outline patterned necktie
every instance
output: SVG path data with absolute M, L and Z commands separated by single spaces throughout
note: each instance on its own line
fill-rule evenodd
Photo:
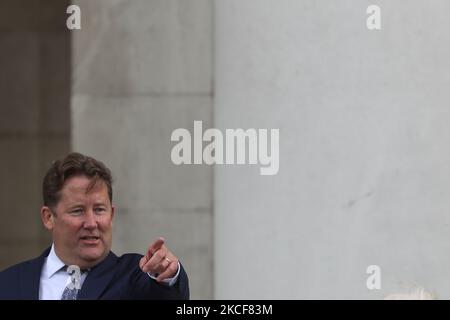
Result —
M 70 276 L 70 281 L 66 287 L 65 288 L 61 297 L 61 300 L 77 300 L 77 296 L 80 290 L 81 289 L 77 289 L 77 286 L 76 282 L 78 282 L 78 286 L 79 286 L 81 279 L 81 273 L 78 268 L 78 273 L 73 271 L 73 269 L 69 271 L 67 266 L 65 266 L 64 269 Z
M 75 288 L 71 289 L 67 286 L 66 287 L 62 295 L 61 300 L 77 300 L 77 297 L 79 290 Z

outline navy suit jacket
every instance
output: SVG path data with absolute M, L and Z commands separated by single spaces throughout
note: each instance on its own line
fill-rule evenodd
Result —
M 139 261 L 143 255 L 135 254 L 128 254 L 118 257 L 111 251 L 104 260 L 90 270 L 78 295 L 78 299 L 189 299 L 189 292 L 188 279 L 186 273 L 181 265 L 178 280 L 175 285 L 170 287 L 163 284 L 159 284 L 139 269 Z M 20 263 L 0 272 L 0 299 L 20 299 L 35 300 L 39 299 L 40 276 L 43 264 L 50 251 L 49 247 L 42 255 L 34 259 Z

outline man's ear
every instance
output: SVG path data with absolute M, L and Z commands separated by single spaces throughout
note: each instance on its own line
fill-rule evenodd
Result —
M 111 208 L 111 223 L 114 217 L 115 209 L 114 205 L 112 205 Z
M 54 216 L 52 212 L 49 207 L 45 206 L 43 206 L 40 213 L 41 215 L 41 219 L 45 228 L 52 232 L 54 224 L 53 218 L 54 220 Z

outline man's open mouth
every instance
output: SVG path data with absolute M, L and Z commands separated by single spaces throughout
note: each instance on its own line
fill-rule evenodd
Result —
M 85 236 L 80 238 L 83 240 L 97 240 L 100 238 L 96 236 Z

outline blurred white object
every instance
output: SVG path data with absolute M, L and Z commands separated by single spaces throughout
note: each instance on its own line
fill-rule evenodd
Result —
M 419 287 L 408 293 L 399 293 L 391 294 L 385 297 L 385 300 L 435 300 L 436 296 L 435 295 L 431 293 L 426 291 L 423 287 Z

